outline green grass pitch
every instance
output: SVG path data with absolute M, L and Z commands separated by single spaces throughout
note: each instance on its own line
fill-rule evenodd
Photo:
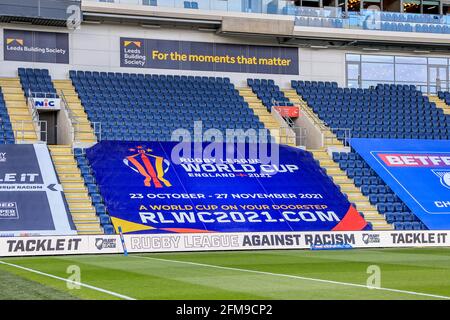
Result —
M 11 258 L 0 258 L 0 299 L 119 299 L 123 298 L 144 299 L 446 299 L 450 299 L 450 248 L 380 249 L 325 251 L 292 250 L 276 251 L 180 253 L 118 255 Z M 70 265 L 80 269 L 80 283 L 91 286 L 78 289 L 68 289 L 66 279 L 71 275 L 66 272 Z M 369 266 L 380 270 L 381 289 L 370 289 L 366 287 Z M 40 275 L 30 270 L 46 273 Z M 17 266 L 29 268 L 24 270 Z

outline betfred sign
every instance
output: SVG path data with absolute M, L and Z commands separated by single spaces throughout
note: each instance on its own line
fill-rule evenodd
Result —
M 34 107 L 39 110 L 60 110 L 61 103 L 61 99 L 57 98 L 33 98 Z
M 389 139 L 367 139 L 355 138 L 350 141 L 352 146 L 371 167 L 419 219 L 431 230 L 450 230 L 450 156 L 448 140 Z
M 299 108 L 295 106 L 274 106 L 273 108 L 283 117 L 297 118 L 300 115 Z
M 388 167 L 450 167 L 450 156 L 448 153 L 444 154 L 410 154 L 394 153 L 390 154 L 384 153 L 378 153 L 378 155 Z

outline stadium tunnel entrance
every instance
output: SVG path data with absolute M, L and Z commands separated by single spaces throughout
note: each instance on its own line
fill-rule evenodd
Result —
M 46 141 L 50 145 L 54 145 L 58 144 L 58 115 L 59 111 L 49 110 L 39 110 L 38 112 L 41 129 L 40 136 L 41 141 Z

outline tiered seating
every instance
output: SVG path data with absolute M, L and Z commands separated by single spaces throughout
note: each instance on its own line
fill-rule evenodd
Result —
M 193 130 L 194 121 L 202 121 L 203 129 L 215 128 L 223 131 L 227 129 L 264 129 L 264 126 L 227 78 L 140 74 L 70 71 L 70 76 L 87 114 L 90 122 L 100 122 L 102 127 L 100 139 L 105 140 L 145 141 L 171 141 L 171 131 L 177 128 L 185 128 L 193 135 Z
M 293 105 L 293 104 L 284 94 L 280 89 L 278 85 L 275 85 L 274 80 L 270 79 L 247 79 L 247 84 L 262 102 L 269 112 L 273 106 L 281 104 L 286 106 Z
M 443 23 L 441 16 L 426 14 L 407 14 L 384 12 L 380 12 L 379 16 L 381 20 L 381 30 L 391 31 L 410 32 L 438 33 L 450 34 L 450 27 Z M 365 23 L 363 27 L 366 29 L 374 29 L 370 24 Z
M 349 129 L 352 137 L 368 138 L 445 139 L 450 139 L 450 119 L 425 96 L 412 85 L 396 85 L 380 84 L 371 89 L 339 88 L 336 83 L 328 82 L 292 81 L 291 85 L 302 98 L 335 134 L 342 141 L 342 129 Z M 358 154 L 353 152 L 343 153 L 335 152 L 332 159 L 339 164 L 340 169 L 345 171 L 348 177 L 353 179 L 355 186 L 361 189 L 362 194 L 368 197 L 370 203 L 376 207 L 380 214 L 384 214 L 388 223 L 393 223 L 396 230 L 427 229 L 408 208 Z
M 56 90 L 52 82 L 51 77 L 47 69 L 43 69 L 19 68 L 18 72 L 20 79 L 21 84 L 26 97 L 32 96 L 38 98 L 53 98 L 57 97 Z
M 371 169 L 361 156 L 354 152 L 347 153 L 345 152 L 333 152 L 333 160 L 338 163 L 340 168 L 345 171 L 348 177 L 354 180 L 355 186 L 361 189 L 362 194 L 368 197 L 371 204 L 375 206 L 380 214 L 384 214 L 387 222 L 391 224 L 393 223 L 396 230 L 419 230 L 426 229 L 425 225 L 413 214 L 403 202 L 384 182 L 373 169 Z
M 446 116 L 441 108 L 436 108 L 436 104 L 431 101 L 413 86 L 405 85 L 395 85 L 381 84 L 369 89 L 343 88 L 338 88 L 337 84 L 328 82 L 292 81 L 291 85 L 313 110 L 337 135 L 339 139 L 343 139 L 341 128 L 351 129 L 351 137 L 371 138 L 450 139 L 450 118 Z
M 199 9 L 198 2 L 192 1 L 184 1 L 184 8 L 191 9 Z
M 438 97 L 442 100 L 448 105 L 450 105 L 450 92 L 446 92 L 440 91 L 438 93 Z
M 76 148 L 74 150 L 74 156 L 76 160 L 82 176 L 89 195 L 91 197 L 92 203 L 99 218 L 100 223 L 104 230 L 105 234 L 114 234 L 115 232 L 110 219 L 109 215 L 108 215 L 97 185 L 94 177 L 92 174 L 89 162 L 84 153 L 84 149 Z
M 14 139 L 14 135 L 8 112 L 6 106 L 1 87 L 0 90 L 0 144 L 14 144 L 15 140 Z

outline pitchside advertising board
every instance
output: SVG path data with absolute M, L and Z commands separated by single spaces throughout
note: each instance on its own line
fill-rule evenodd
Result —
M 46 32 L 20 30 L 4 29 L 3 43 L 4 47 L 4 60 L 9 61 L 40 62 L 48 63 L 69 64 L 69 44 L 68 33 Z
M 299 75 L 298 48 L 273 46 L 231 44 L 204 42 L 161 40 L 153 39 L 131 38 L 120 38 L 120 55 L 121 67 L 164 69 L 191 70 L 226 72 L 257 73 Z
M 328 230 L 362 230 L 370 227 L 318 165 L 310 153 L 300 149 L 282 145 L 273 145 L 279 147 L 279 160 L 264 164 L 259 157 L 250 156 L 250 150 L 259 149 L 260 154 L 274 146 L 265 144 L 200 144 L 165 142 L 131 142 L 103 141 L 85 151 L 115 228 L 122 227 L 123 233 L 188 233 L 239 232 Z M 213 147 L 217 147 L 214 158 L 208 155 Z M 180 149 L 189 150 L 187 155 L 180 155 Z
M 384 139 L 352 139 L 351 145 L 367 162 L 412 211 L 431 230 L 450 230 L 450 144 L 448 140 L 420 140 Z
M 332 249 L 416 247 L 450 247 L 450 232 L 446 231 L 359 231 L 357 232 L 266 232 L 262 233 L 180 234 L 124 235 L 125 246 L 128 253 L 161 252 L 218 251 L 248 250 L 299 249 L 327 250 Z M 99 235 L 95 236 L 25 237 L 0 238 L 0 257 L 17 256 L 102 254 L 124 253 L 124 248 L 118 235 Z
M 65 235 L 76 234 L 75 227 L 72 221 L 62 192 L 62 188 L 56 176 L 47 146 L 43 144 L 27 145 L 0 145 L 0 237 L 35 235 Z

